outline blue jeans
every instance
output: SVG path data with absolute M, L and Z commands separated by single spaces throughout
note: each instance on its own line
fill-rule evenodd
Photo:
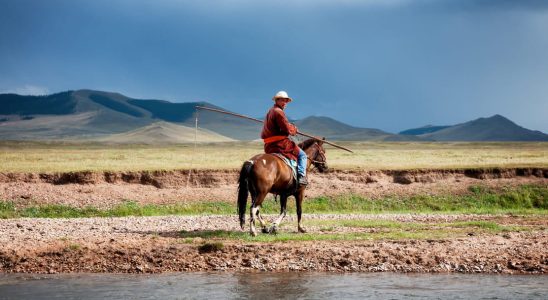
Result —
M 297 171 L 299 175 L 300 176 L 305 177 L 306 175 L 307 160 L 307 156 L 305 152 L 301 149 L 299 147 L 299 153 L 297 159 L 298 157 L 297 164 Z

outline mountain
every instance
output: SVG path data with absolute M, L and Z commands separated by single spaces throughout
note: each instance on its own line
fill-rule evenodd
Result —
M 506 118 L 500 115 L 495 115 L 488 118 L 480 118 L 475 120 L 452 126 L 429 133 L 419 135 L 420 137 L 429 138 L 438 141 L 548 141 L 548 135 L 538 131 L 529 130 L 518 125 Z
M 262 125 L 245 120 L 204 110 L 196 112 L 195 105 L 223 109 L 206 102 L 173 103 L 168 101 L 151 99 L 133 99 L 117 93 L 89 90 L 77 90 L 64 92 L 46 96 L 24 96 L 13 94 L 0 94 L 0 139 L 35 139 L 39 140 L 48 139 L 93 138 L 135 130 L 159 121 L 173 122 L 185 126 L 194 127 L 197 113 L 200 127 L 234 139 L 258 139 Z
M 77 101 L 71 97 L 72 92 L 70 91 L 44 96 L 23 96 L 15 94 L 0 94 L 0 115 L 21 115 L 44 114 L 61 115 L 75 113 Z
M 195 127 L 196 105 L 220 108 L 205 102 L 173 103 L 161 100 L 149 100 L 133 99 L 117 93 L 88 90 L 77 90 L 64 92 L 46 96 L 24 96 L 13 94 L 0 94 L 0 139 L 29 140 L 88 138 L 102 137 L 113 134 L 135 130 L 159 121 L 177 122 L 181 125 Z M 257 138 L 258 126 L 247 121 L 241 120 L 211 112 L 204 111 L 199 113 L 199 126 L 221 134 L 225 133 L 236 139 L 241 138 L 254 133 L 253 138 Z
M 399 134 L 404 135 L 418 135 L 436 132 L 437 131 L 450 127 L 451 126 L 439 126 L 428 125 L 418 128 L 409 129 L 399 132 Z
M 130 98 L 118 93 L 89 90 L 68 91 L 45 96 L 23 96 L 15 94 L 0 94 L 0 140 L 40 140 L 73 139 L 138 142 L 194 142 L 193 130 L 197 117 L 200 136 L 203 134 L 203 141 L 248 140 L 258 140 L 262 128 L 262 124 L 231 116 L 204 110 L 196 111 L 195 106 L 199 105 L 224 110 L 223 108 L 204 102 L 173 103 L 165 100 Z M 547 135 L 538 131 L 533 131 L 520 127 L 504 117 L 497 115 L 490 118 L 484 118 L 453 126 L 427 126 L 404 131 L 400 134 L 394 134 L 375 129 L 354 127 L 330 118 L 313 116 L 293 121 L 301 131 L 333 140 L 361 141 L 365 140 L 388 141 L 423 141 L 428 140 L 451 141 L 455 140 L 470 141 L 547 141 Z
M 120 94 L 85 90 L 69 91 L 46 96 L 23 96 L 12 94 L 0 94 L 0 121 L 0 139 L 61 139 L 79 137 L 90 137 L 123 132 L 147 125 L 153 122 L 150 112 L 127 104 L 128 98 Z
M 0 139 L 28 140 L 61 139 L 71 139 L 78 138 L 108 140 L 116 139 L 141 141 L 146 137 L 151 138 L 152 127 L 160 135 L 173 136 L 173 132 L 164 122 L 161 129 L 157 126 L 147 127 L 161 121 L 174 123 L 181 126 L 194 127 L 197 117 L 199 128 L 213 132 L 230 139 L 245 140 L 255 140 L 259 138 L 262 124 L 205 110 L 195 110 L 196 105 L 220 109 L 224 109 L 206 102 L 173 103 L 165 100 L 147 99 L 133 99 L 117 93 L 89 90 L 68 91 L 46 96 L 24 96 L 13 94 L 0 94 Z M 337 140 L 422 140 L 418 137 L 394 135 L 380 130 L 354 127 L 326 117 L 311 117 L 295 121 L 302 131 Z
M 360 128 L 351 126 L 330 118 L 326 117 L 311 116 L 294 122 L 300 131 L 312 134 L 317 136 L 324 137 L 329 140 L 343 140 L 347 141 L 374 140 L 387 140 L 391 141 L 404 140 L 424 140 L 423 138 L 410 136 L 400 136 L 385 132 L 378 129 Z

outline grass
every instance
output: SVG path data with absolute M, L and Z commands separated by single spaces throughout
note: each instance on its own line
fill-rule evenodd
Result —
M 333 231 L 335 226 L 354 228 L 365 228 L 388 229 L 394 229 L 413 228 L 420 229 L 421 225 L 417 223 L 406 223 L 387 220 L 311 220 L 307 221 L 307 226 L 320 226 L 326 228 L 332 228 L 328 231 Z
M 71 244 L 68 246 L 68 250 L 69 249 L 73 251 L 76 251 L 80 249 L 82 247 L 78 244 Z
M 198 247 L 199 252 L 202 253 L 208 253 L 213 252 L 220 251 L 224 248 L 224 244 L 220 242 L 214 242 L 212 243 L 205 243 Z
M 187 169 L 238 169 L 244 161 L 256 154 L 264 151 L 261 143 L 251 142 L 218 143 L 194 145 L 188 144 L 159 146 L 147 145 L 114 145 L 91 143 L 45 142 L 18 142 L 0 141 L 0 172 L 61 172 L 84 171 L 131 171 Z M 368 170 L 391 169 L 416 169 L 433 168 L 437 169 L 460 168 L 518 167 L 548 167 L 548 143 L 536 142 L 508 142 L 490 143 L 450 142 L 443 143 L 417 142 L 340 142 L 341 145 L 351 148 L 355 153 L 349 153 L 326 146 L 328 160 L 330 167 L 337 169 L 359 169 Z
M 247 231 L 227 231 L 221 230 L 183 231 L 179 233 L 180 243 L 189 244 L 199 243 L 198 251 L 204 253 L 222 250 L 226 241 L 258 242 L 323 241 L 400 240 L 412 239 L 419 240 L 455 238 L 476 235 L 538 230 L 546 230 L 545 225 L 530 225 L 524 226 L 509 224 L 498 224 L 496 220 L 484 221 L 464 221 L 429 223 L 415 222 L 401 222 L 390 220 L 368 220 L 350 219 L 348 220 L 305 220 L 305 225 L 314 229 L 312 233 L 300 234 L 294 232 L 295 224 L 284 223 L 279 234 L 260 234 L 256 237 L 251 237 Z M 323 197 L 307 200 L 305 206 L 305 213 L 396 213 L 400 212 L 417 213 L 469 213 L 488 214 L 499 213 L 522 214 L 535 214 L 534 218 L 541 218 L 548 213 L 548 185 L 524 185 L 519 187 L 493 190 L 483 187 L 471 187 L 469 193 L 465 195 L 390 197 L 374 200 L 351 195 L 343 197 L 329 198 Z M 50 205 L 19 207 L 12 202 L 0 201 L 0 218 L 16 218 L 23 217 L 46 218 L 109 217 L 134 216 L 221 214 L 219 215 L 235 215 L 235 204 L 225 202 L 211 202 L 170 205 L 140 205 L 129 200 L 109 209 L 100 209 L 92 207 L 79 208 L 60 205 Z M 267 201 L 262 213 L 277 213 L 278 204 L 273 201 Z M 76 244 L 70 244 L 67 249 L 78 250 L 80 246 Z M 291 212 L 295 209 L 292 203 Z
M 211 231 L 180 232 L 180 237 L 185 239 L 191 237 L 204 239 L 209 241 L 228 240 L 233 240 L 249 242 L 277 242 L 300 241 L 341 241 L 389 239 L 418 239 L 441 238 L 447 236 L 448 231 L 442 233 L 441 231 L 435 232 L 406 232 L 402 231 L 394 232 L 383 232 L 379 234 L 364 233 L 360 232 L 354 233 L 331 233 L 321 234 L 309 233 L 301 234 L 289 232 L 282 232 L 274 235 L 270 234 L 260 234 L 255 237 L 251 236 L 248 231 L 232 231 L 217 230 Z
M 523 231 L 527 231 L 531 229 L 525 226 L 507 225 L 501 225 L 493 221 L 458 221 L 446 223 L 440 223 L 432 224 L 408 222 L 402 222 L 387 220 L 310 220 L 306 222 L 308 226 L 316 226 L 332 228 L 330 231 L 334 231 L 336 227 L 356 228 L 367 229 L 374 229 L 386 232 L 394 231 L 398 230 L 403 231 L 413 231 L 432 230 L 433 226 L 442 228 L 450 228 L 454 230 L 465 229 L 473 229 L 494 232 Z M 284 224 L 284 226 L 293 226 L 289 224 Z
M 207 241 L 204 245 L 210 244 L 221 241 L 268 242 L 311 241 L 348 241 L 371 240 L 400 240 L 405 239 L 422 240 L 452 238 L 483 234 L 493 234 L 505 232 L 529 231 L 533 229 L 521 226 L 507 225 L 500 225 L 491 221 L 475 221 L 443 223 L 422 223 L 387 221 L 366 220 L 312 220 L 306 222 L 308 226 L 322 226 L 327 225 L 339 228 L 367 228 L 372 230 L 339 233 L 322 231 L 314 233 L 299 234 L 285 230 L 277 234 L 260 234 L 254 238 L 246 231 L 227 231 L 223 230 L 201 231 L 181 231 L 179 237 L 187 242 L 198 237 L 201 242 Z
M 174 205 L 140 205 L 133 201 L 126 201 L 109 209 L 100 209 L 93 207 L 88 207 L 80 208 L 63 205 L 55 204 L 32 206 L 21 208 L 17 208 L 12 201 L 0 201 L 0 218 L 16 218 L 20 217 L 37 218 L 72 218 L 95 217 L 113 217 L 136 216 L 151 216 L 174 215 L 218 214 L 222 215 L 233 214 L 235 209 L 233 205 L 225 202 L 213 202 L 197 203 Z
M 435 196 L 423 195 L 404 197 L 388 197 L 380 199 L 371 199 L 353 195 L 342 196 L 333 198 L 321 197 L 306 200 L 304 204 L 305 213 L 423 213 L 465 213 L 482 214 L 505 213 L 528 214 L 548 214 L 548 185 L 524 185 L 519 187 L 496 190 L 476 187 L 472 187 L 467 195 L 455 195 Z M 127 201 L 108 209 L 100 209 L 93 207 L 79 208 L 56 204 L 21 207 L 17 207 L 14 202 L 6 201 L 0 201 L 0 218 L 17 218 L 21 217 L 42 218 L 112 217 L 135 216 L 188 215 L 236 215 L 236 208 L 234 203 L 226 202 L 199 202 L 171 205 L 140 205 L 132 201 Z M 274 214 L 279 212 L 279 205 L 273 201 L 265 201 L 261 212 L 267 214 Z M 288 208 L 290 212 L 295 211 L 294 201 L 289 201 Z M 371 224 L 371 226 L 396 226 L 388 223 L 383 224 Z

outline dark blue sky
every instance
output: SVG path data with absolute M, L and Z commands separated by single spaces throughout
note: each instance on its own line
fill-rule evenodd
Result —
M 0 92 L 49 93 L 72 89 L 87 88 L 119 92 L 131 97 L 164 99 L 176 102 L 205 101 L 252 116 L 261 116 L 271 104 L 271 96 L 279 90 L 285 90 L 296 100 L 286 109 L 292 118 L 301 118 L 310 115 L 325 115 L 357 126 L 378 128 L 393 132 L 428 124 L 447 125 L 499 113 L 528 128 L 548 132 L 548 1 L 464 0 L 294 0 L 260 1 L 248 0 L 218 1 L 70 0 L 0 0 Z

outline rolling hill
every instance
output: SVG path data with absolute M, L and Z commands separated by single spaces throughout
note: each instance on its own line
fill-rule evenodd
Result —
M 38 140 L 51 139 L 63 139 L 99 136 L 131 130 L 147 125 L 154 121 L 150 117 L 151 113 L 140 108 L 127 105 L 127 97 L 119 94 L 86 90 L 64 92 L 47 96 L 23 96 L 12 94 L 0 94 L 0 115 L 2 115 L 0 125 L 0 139 L 34 139 Z M 106 105 L 100 101 L 93 97 L 102 97 L 110 100 Z
M 103 137 L 107 135 L 126 132 L 140 128 L 159 121 L 173 122 L 180 125 L 194 127 L 196 113 L 195 106 L 199 105 L 223 109 L 206 102 L 173 103 L 162 100 L 149 100 L 135 99 L 116 93 L 88 90 L 77 90 L 64 92 L 46 96 L 22 96 L 14 94 L 0 94 L 0 139 L 20 139 L 31 140 L 84 138 Z M 250 140 L 258 138 L 261 126 L 248 121 L 208 111 L 200 111 L 198 114 L 200 127 L 234 139 L 246 139 Z
M 165 142 L 194 142 L 194 134 L 189 134 L 189 127 L 194 128 L 196 116 L 205 141 L 244 140 L 257 140 L 263 124 L 205 110 L 196 111 L 195 105 L 224 109 L 206 102 L 173 103 L 165 100 L 130 98 L 118 93 L 82 89 L 63 92 L 45 96 L 24 96 L 13 94 L 0 94 L 0 140 L 39 140 L 78 139 L 111 141 L 142 142 L 150 141 Z M 335 140 L 362 141 L 368 140 L 385 141 L 426 141 L 430 140 L 449 141 L 511 141 L 520 140 L 527 141 L 548 140 L 546 134 L 522 128 L 504 117 L 497 115 L 490 118 L 484 118 L 453 126 L 430 126 L 404 131 L 400 134 L 394 134 L 375 129 L 354 127 L 330 118 L 314 116 L 294 121 L 301 131 Z
M 408 140 L 425 140 L 424 138 L 409 136 L 403 136 L 391 134 L 378 129 L 374 129 L 354 127 L 330 118 L 326 117 L 311 116 L 303 119 L 295 121 L 295 125 L 300 129 L 298 130 L 315 135 L 325 137 L 329 140 L 363 141 L 368 140 L 383 140 L 387 141 Z
M 188 127 L 194 127 L 196 115 L 198 117 L 199 127 L 229 139 L 246 140 L 254 140 L 259 138 L 262 124 L 204 110 L 197 112 L 194 106 L 199 105 L 222 109 L 223 108 L 204 102 L 173 103 L 168 101 L 151 99 L 133 99 L 117 93 L 88 90 L 68 91 L 46 96 L 22 96 L 14 94 L 0 94 L 0 139 L 27 140 L 62 139 L 113 139 L 142 141 L 144 136 L 150 136 L 151 124 L 161 121 L 169 122 Z M 422 139 L 413 136 L 407 137 L 394 135 L 380 130 L 353 127 L 326 117 L 311 117 L 296 121 L 297 125 L 303 131 L 337 140 L 374 140 L 395 139 L 411 140 Z M 169 135 L 175 138 L 171 127 L 167 127 L 166 123 L 162 123 L 161 135 L 166 135 L 161 140 L 166 140 Z M 160 130 L 156 124 L 155 130 Z
M 488 118 L 479 118 L 475 120 L 441 129 L 433 132 L 419 135 L 421 137 L 429 138 L 438 141 L 548 141 L 548 135 L 538 131 L 529 130 L 518 125 L 506 118 L 500 115 L 495 115 Z
M 418 135 L 436 132 L 437 131 L 450 127 L 451 126 L 439 126 L 428 125 L 421 127 L 417 128 L 409 129 L 399 132 L 399 134 L 404 135 Z
M 110 135 L 104 138 L 96 139 L 97 141 L 115 143 L 132 143 L 155 144 L 184 143 L 190 142 L 195 140 L 200 143 L 207 142 L 221 142 L 234 141 L 234 140 L 211 131 L 199 128 L 197 132 L 194 128 L 189 127 L 163 121 L 161 121 L 127 132 Z

